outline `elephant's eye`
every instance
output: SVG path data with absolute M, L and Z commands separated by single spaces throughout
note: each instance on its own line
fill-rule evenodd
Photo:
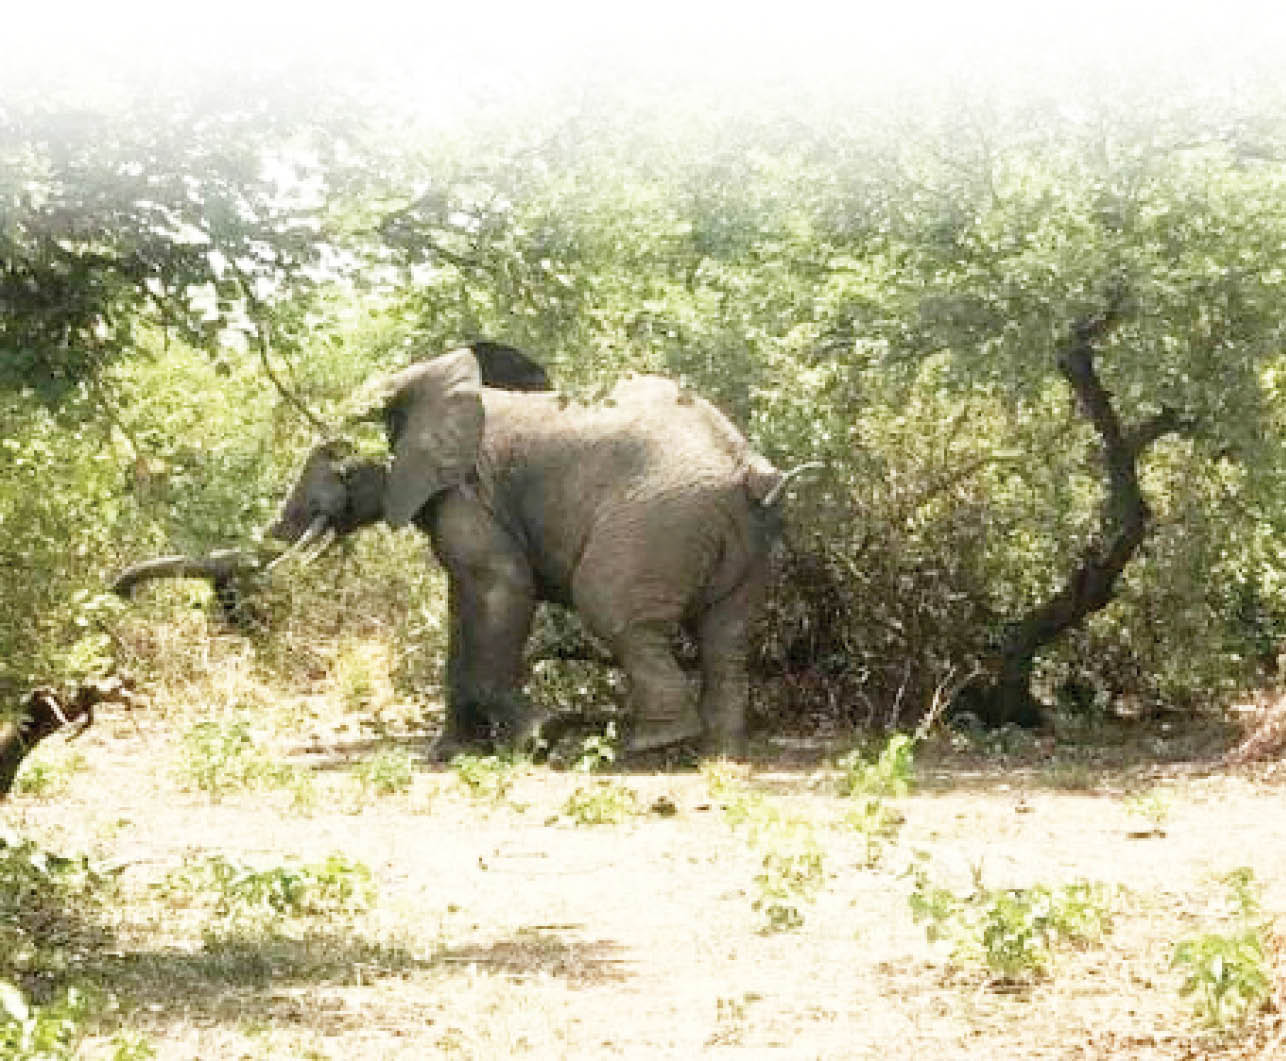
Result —
M 405 429 L 406 413 L 402 408 L 390 408 L 385 411 L 384 420 L 386 435 L 390 448 L 394 446 Z

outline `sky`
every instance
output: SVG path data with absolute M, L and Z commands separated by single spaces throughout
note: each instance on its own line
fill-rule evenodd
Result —
M 149 0 L 26 0 L 7 9 L 0 39 L 0 88 L 19 82 L 77 86 L 90 93 L 127 75 L 162 82 L 200 72 L 215 78 L 242 70 L 288 77 L 301 66 L 338 77 L 355 71 L 428 108 L 463 106 L 480 95 L 495 100 L 561 85 L 620 79 L 685 81 L 713 92 L 733 92 L 782 85 L 910 86 L 944 77 L 990 79 L 1059 77 L 1069 70 L 1163 68 L 1197 77 L 1238 78 L 1251 69 L 1286 69 L 1286 4 L 1279 0 L 1171 0 L 956 0 L 780 0 L 774 4 L 720 0 L 555 0 L 392 3 L 381 0 L 332 5 L 323 0 L 228 0 L 207 4 Z

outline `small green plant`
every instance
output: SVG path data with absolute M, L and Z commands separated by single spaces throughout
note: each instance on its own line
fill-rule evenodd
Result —
M 726 822 L 734 828 L 745 827 L 750 845 L 763 851 L 760 872 L 755 878 L 757 892 L 751 907 L 764 916 L 763 931 L 770 932 L 798 930 L 804 923 L 803 906 L 815 899 L 825 880 L 824 854 L 811 823 L 803 818 L 789 814 L 777 803 L 762 793 L 749 789 L 742 779 L 744 775 L 735 765 L 722 761 L 701 764 L 712 799 L 722 804 Z
M 0 830 L 0 979 L 25 972 L 64 965 L 66 951 L 77 944 L 77 931 L 67 923 L 65 911 L 74 909 L 87 926 L 93 912 L 100 906 L 109 883 L 91 869 L 87 858 L 56 856 L 6 830 Z
M 1134 836 L 1155 836 L 1160 837 L 1165 835 L 1165 825 L 1169 818 L 1171 809 L 1171 801 L 1169 796 L 1164 790 L 1156 787 L 1128 796 L 1125 803 L 1128 814 L 1142 818 L 1147 822 L 1149 827 L 1145 830 L 1135 831 Z
M 880 797 L 864 796 L 853 801 L 853 805 L 844 817 L 845 823 L 861 835 L 865 842 L 864 864 L 869 869 L 878 865 L 883 855 L 886 844 L 896 836 L 905 820 L 901 812 L 889 806 Z
M 88 1006 L 83 996 L 72 988 L 61 1000 L 42 1006 L 30 1006 L 20 990 L 11 983 L 0 979 L 0 1056 L 15 1061 L 59 1061 L 76 1057 L 84 1034 L 82 1027 L 88 1015 Z
M 375 753 L 372 757 L 353 768 L 353 774 L 365 790 L 377 795 L 393 795 L 408 792 L 414 780 L 414 761 L 409 752 L 399 748 L 384 748 Z
M 207 937 L 217 937 L 227 931 L 279 931 L 283 919 L 328 918 L 360 912 L 368 908 L 375 898 L 370 868 L 339 855 L 332 855 L 319 864 L 291 864 L 260 869 L 234 863 L 217 855 L 169 874 L 158 888 L 171 899 L 189 902 L 194 900 L 210 904 L 215 921 Z
M 733 827 L 746 826 L 750 840 L 754 843 L 764 831 L 782 825 L 786 816 L 781 808 L 764 794 L 745 785 L 745 770 L 723 759 L 703 763 L 701 769 L 712 799 L 721 806 L 726 822 Z
M 274 762 L 257 748 L 247 722 L 239 719 L 228 722 L 207 721 L 196 724 L 183 737 L 179 772 L 183 779 L 206 793 L 216 802 L 230 792 L 243 789 L 285 784 L 291 780 L 291 768 Z
M 765 931 L 775 932 L 796 930 L 803 926 L 804 920 L 800 905 L 814 901 L 825 881 L 823 852 L 811 828 L 796 828 L 771 833 L 762 862 L 762 871 L 755 879 L 759 894 L 751 905 L 765 917 Z
M 42 758 L 27 761 L 15 779 L 14 790 L 21 794 L 38 797 L 47 797 L 64 791 L 68 788 L 71 778 L 86 765 L 84 757 L 79 751 L 56 759 Z
M 517 760 L 509 756 L 479 756 L 466 754 L 454 757 L 451 761 L 451 768 L 457 778 L 466 788 L 474 800 L 499 803 L 507 797 L 516 779 Z
M 145 1036 L 138 1033 L 127 1031 L 122 1031 L 114 1035 L 111 1041 L 112 1050 L 111 1061 L 150 1061 L 156 1057 L 155 1050 Z
M 914 757 L 915 739 L 909 735 L 898 733 L 891 736 L 874 761 L 870 761 L 858 748 L 841 758 L 837 764 L 842 772 L 839 784 L 841 794 L 847 796 L 869 796 L 883 798 L 897 798 L 907 795 L 914 780 Z
M 745 768 L 729 760 L 723 759 L 708 759 L 701 762 L 699 767 L 712 801 L 725 805 L 745 792 L 744 782 L 747 775 Z
M 573 764 L 573 769 L 582 773 L 595 773 L 613 764 L 616 759 L 615 741 L 617 737 L 615 724 L 609 721 L 602 735 L 594 734 L 582 740 L 581 752 Z
M 580 786 L 569 796 L 562 809 L 562 814 L 572 819 L 579 825 L 619 824 L 641 813 L 638 796 L 634 790 L 620 783 L 606 780 L 598 781 Z
M 1192 998 L 1195 1014 L 1209 1027 L 1220 1029 L 1240 1023 L 1264 1008 L 1271 998 L 1273 983 L 1273 964 L 1266 941 L 1271 925 L 1262 917 L 1258 886 L 1251 869 L 1243 866 L 1224 877 L 1230 907 L 1228 931 L 1202 933 L 1187 937 L 1176 944 L 1171 966 L 1185 971 L 1180 991 L 1183 996 Z
M 963 897 L 931 882 L 922 855 L 909 872 L 915 884 L 908 900 L 916 921 L 926 923 L 926 937 L 932 942 L 947 942 L 953 963 L 978 964 L 1001 983 L 1026 983 L 1049 976 L 1057 947 L 1091 943 L 1100 939 L 1110 926 L 1111 895 L 1104 886 L 1081 881 L 1055 889 L 1041 884 L 1027 889 L 985 889 L 978 885 L 972 894 Z
M 902 814 L 887 803 L 887 799 L 905 796 L 910 789 L 914 775 L 914 755 L 915 739 L 905 734 L 894 734 L 872 762 L 859 750 L 854 750 L 840 760 L 838 764 L 842 772 L 839 784 L 841 793 L 849 798 L 852 805 L 844 819 L 848 825 L 862 835 L 866 844 L 865 863 L 869 869 L 878 864 L 886 844 L 895 837 L 904 820 Z

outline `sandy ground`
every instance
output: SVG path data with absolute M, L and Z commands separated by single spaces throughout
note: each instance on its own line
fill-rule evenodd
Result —
M 825 883 L 795 932 L 765 933 L 754 901 L 762 851 L 727 821 L 704 776 L 692 770 L 604 775 L 635 790 L 645 808 L 664 798 L 677 813 L 647 813 L 619 825 L 579 826 L 558 812 L 585 776 L 538 767 L 523 768 L 504 799 L 473 799 L 452 772 L 420 761 L 408 792 L 362 797 L 348 767 L 373 754 L 369 741 L 281 737 L 276 753 L 314 779 L 315 803 L 299 810 L 285 788 L 232 792 L 216 803 L 177 776 L 183 720 L 141 726 L 109 718 L 72 745 L 50 740 L 49 761 L 75 754 L 77 766 L 56 793 L 16 796 L 0 809 L 0 821 L 56 851 L 86 853 L 115 867 L 118 895 L 107 917 L 115 938 L 77 958 L 77 974 L 113 993 L 116 1007 L 100 1019 L 85 1056 L 110 1056 L 109 1040 L 121 1028 L 146 1039 L 159 1058 L 694 1057 L 1073 1059 L 1286 1056 L 1271 1016 L 1231 1041 L 1211 1038 L 1193 1022 L 1169 964 L 1175 940 L 1219 917 L 1220 874 L 1248 865 L 1261 883 L 1267 911 L 1286 911 L 1286 792 L 1279 784 L 1200 763 L 1078 772 L 1075 789 L 1036 752 L 1023 763 L 991 763 L 946 753 L 921 758 L 917 789 L 896 802 L 906 822 L 876 869 L 866 867 L 863 840 L 842 822 L 846 807 L 816 756 L 772 747 L 751 765 L 745 784 L 810 824 L 825 853 Z M 1099 946 L 1060 953 L 1051 978 L 1021 990 L 1004 989 L 975 969 L 954 969 L 911 916 L 906 868 L 922 851 L 935 881 L 965 892 L 978 875 L 991 888 L 1092 880 L 1122 887 L 1111 932 Z M 255 866 L 318 861 L 335 852 L 367 864 L 379 897 L 369 913 L 315 926 L 311 936 L 223 958 L 203 943 L 201 916 L 164 898 L 154 886 L 176 869 L 215 854 Z M 1164 835 L 1154 834 L 1125 796 L 1141 789 L 1164 794 Z

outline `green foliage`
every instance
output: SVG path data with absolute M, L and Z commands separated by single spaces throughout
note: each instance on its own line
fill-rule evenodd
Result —
M 1096 942 L 1110 929 L 1112 897 L 1106 886 L 1080 881 L 1056 889 L 1041 884 L 1025 889 L 985 889 L 980 886 L 964 898 L 931 882 L 926 867 L 920 863 L 909 870 L 914 884 L 908 901 L 916 921 L 925 923 L 928 940 L 946 942 L 953 962 L 966 965 L 979 964 L 1002 983 L 1027 983 L 1050 975 L 1057 948 L 1069 945 L 1084 945 Z
M 378 795 L 393 795 L 409 791 L 414 779 L 414 760 L 408 751 L 398 748 L 381 748 L 370 758 L 353 767 L 353 774 L 364 788 Z
M 10 832 L 0 832 L 0 981 L 30 972 L 64 969 L 67 952 L 101 936 L 95 921 L 109 884 L 91 868 L 87 859 L 53 855 Z
M 20 990 L 13 984 L 0 980 L 0 1054 L 12 1061 L 57 1061 L 76 1057 L 84 1034 L 83 1025 L 89 1014 L 89 1006 L 83 996 L 72 988 L 59 1001 L 40 1006 L 29 1006 Z
M 186 782 L 205 792 L 215 801 L 234 791 L 282 785 L 292 780 L 293 773 L 289 767 L 278 763 L 258 748 L 249 723 L 242 718 L 223 722 L 211 721 L 197 723 L 183 735 L 179 774 Z
M 451 770 L 473 799 L 482 802 L 501 803 L 506 799 L 516 779 L 518 771 L 525 761 L 511 756 L 482 756 L 463 754 L 451 759 Z
M 805 818 L 788 812 L 777 802 L 745 785 L 737 767 L 725 760 L 702 762 L 702 770 L 712 799 L 721 805 L 726 820 L 733 827 L 744 827 L 750 846 L 762 851 L 761 872 L 755 876 L 756 894 L 751 906 L 764 917 L 764 932 L 794 931 L 802 927 L 805 921 L 802 907 L 814 901 L 825 882 L 825 856 L 813 823 Z
M 841 758 L 838 763 L 841 770 L 840 787 L 841 794 L 850 797 L 900 798 L 907 794 L 914 780 L 914 738 L 905 734 L 895 734 L 887 740 L 874 762 L 869 761 L 861 749 L 855 749 Z
M 1148 832 L 1157 836 L 1164 836 L 1165 826 L 1170 816 L 1172 805 L 1171 797 L 1164 789 L 1153 787 L 1128 796 L 1126 800 L 1126 809 L 1131 814 L 1142 818 L 1149 824 Z
M 582 773 L 594 773 L 610 766 L 616 759 L 616 743 L 617 737 L 615 724 L 609 722 L 602 735 L 594 734 L 583 739 L 580 753 L 573 764 L 573 770 Z
M 24 795 L 47 797 L 58 794 L 66 790 L 73 776 L 85 767 L 85 758 L 80 752 L 65 753 L 55 758 L 43 756 L 39 751 L 24 761 L 14 783 L 14 791 Z
M 618 782 L 602 779 L 577 786 L 563 805 L 562 814 L 571 819 L 578 825 L 620 824 L 641 813 L 638 796 L 632 788 Z
M 1259 898 L 1259 887 L 1250 868 L 1242 867 L 1224 877 L 1230 908 L 1227 931 L 1213 931 L 1188 936 L 1175 945 L 1171 967 L 1183 970 L 1184 979 L 1180 989 L 1182 995 L 1191 997 L 1195 1013 L 1207 1025 L 1220 1029 L 1239 1024 L 1264 1009 L 1271 1000 L 1274 983 L 1273 961 L 1267 942 L 1272 923 L 1262 915 Z
M 841 758 L 838 764 L 842 772 L 839 783 L 841 794 L 847 796 L 851 805 L 845 816 L 844 822 L 865 838 L 866 846 L 865 862 L 869 869 L 879 863 L 885 844 L 895 837 L 903 821 L 901 814 L 887 803 L 887 799 L 905 797 L 914 779 L 914 738 L 905 734 L 893 734 L 872 763 L 860 749 L 855 749 Z
M 580 825 L 619 824 L 643 812 L 637 794 L 631 787 L 605 778 L 577 786 L 562 806 L 562 814 Z M 614 763 L 616 756 L 615 744 L 616 736 L 614 724 L 609 723 L 604 733 L 590 735 L 582 740 L 580 753 L 572 764 L 572 769 L 578 773 L 591 774 L 604 769 Z
M 812 829 L 797 826 L 767 834 L 761 873 L 754 879 L 759 891 L 752 906 L 765 917 L 764 930 L 771 932 L 791 931 L 801 928 L 805 922 L 800 906 L 813 901 L 825 883 L 824 853 Z
M 343 132 L 289 106 L 270 119 L 241 85 L 226 111 L 205 100 L 160 108 L 127 92 L 108 113 L 76 116 L 59 97 L 17 96 L 0 122 L 0 255 L 10 266 L 0 292 L 0 598 L 0 693 L 156 659 L 130 657 L 129 620 L 95 603 L 112 571 L 140 556 L 237 544 L 263 523 L 310 433 L 266 379 L 257 342 L 270 331 L 276 372 L 314 408 L 335 414 L 367 375 L 484 335 L 530 348 L 567 390 L 587 395 L 628 369 L 668 372 L 714 398 L 778 464 L 821 459 L 827 468 L 793 488 L 791 532 L 754 653 L 756 712 L 772 720 L 893 724 L 922 715 L 942 687 L 986 661 L 1011 622 L 1049 597 L 1101 529 L 1104 488 L 1096 437 L 1076 412 L 1054 357 L 1072 322 L 1104 309 L 1107 290 L 1125 291 L 1121 322 L 1100 348 L 1099 367 L 1125 426 L 1172 408 L 1193 428 L 1145 451 L 1142 483 L 1155 517 L 1148 546 L 1124 572 L 1113 604 L 1042 657 L 1036 690 L 1051 701 L 1072 678 L 1093 687 L 1092 704 L 1199 706 L 1274 675 L 1286 621 L 1286 557 L 1282 556 L 1283 342 L 1286 138 L 1280 109 L 1269 96 L 1230 100 L 1167 90 L 1145 100 L 1147 124 L 1099 98 L 963 100 L 942 113 L 908 101 L 860 124 L 802 101 L 760 114 L 735 108 L 715 119 L 671 103 L 662 115 L 621 98 L 601 123 L 573 107 L 517 124 L 492 118 L 450 137 L 383 136 L 387 116 L 351 115 Z M 336 593 L 335 567 L 291 577 L 260 648 L 280 661 L 342 620 L 396 630 L 395 685 L 421 696 L 438 678 L 445 627 L 435 581 L 397 536 L 368 531 L 350 552 L 362 569 Z M 616 678 L 601 667 L 538 662 L 532 691 L 564 705 L 617 697 Z M 145 591 L 163 617 L 209 598 L 205 586 Z M 359 667 L 344 677 L 355 707 L 372 691 Z
M 0 278 L 0 387 L 33 387 L 53 401 L 132 351 L 138 325 L 153 320 L 213 349 L 253 334 L 263 292 L 300 296 L 312 286 L 307 269 L 321 257 L 313 223 L 321 196 L 300 191 L 323 177 L 317 158 L 296 139 L 311 120 L 278 94 L 279 111 L 268 119 L 255 89 L 243 82 L 212 96 L 190 89 L 159 102 L 154 84 L 122 86 L 91 101 L 51 87 L 8 90 L 0 127 L 0 257 L 7 265 Z M 276 335 L 281 342 L 289 314 L 278 312 Z
M 291 864 L 260 869 L 232 863 L 221 856 L 213 856 L 169 874 L 158 888 L 173 901 L 193 902 L 210 906 L 213 920 L 207 934 L 208 941 L 230 934 L 283 932 L 294 922 L 309 919 L 329 919 L 362 912 L 370 907 L 376 896 L 370 868 L 336 853 L 318 864 Z

